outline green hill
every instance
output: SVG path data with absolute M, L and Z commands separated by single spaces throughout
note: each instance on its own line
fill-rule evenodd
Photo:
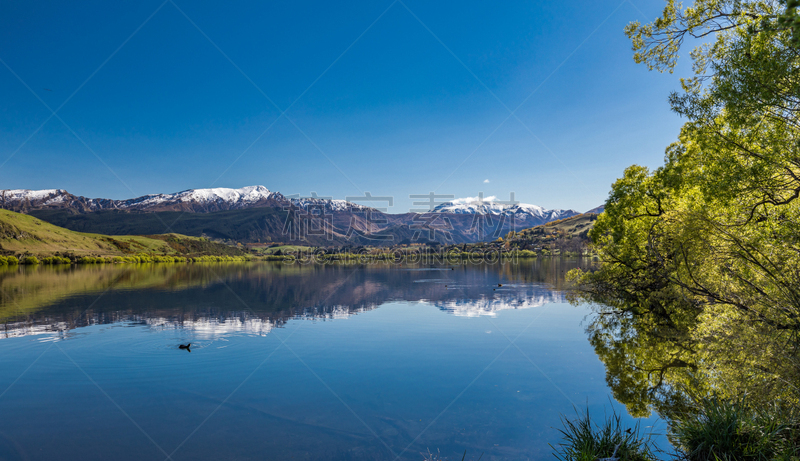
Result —
M 591 242 L 588 236 L 589 231 L 593 228 L 594 223 L 599 215 L 594 213 L 585 213 L 580 215 L 547 223 L 517 232 L 510 237 L 511 245 L 523 249 L 529 249 L 535 251 L 543 249 L 576 252 L 580 252 L 586 249 Z
M 480 253 L 490 251 L 519 251 L 524 255 L 533 255 L 584 254 L 589 250 L 590 240 L 588 235 L 599 215 L 595 213 L 585 213 L 519 231 L 509 232 L 503 237 L 492 241 L 467 244 L 458 244 L 447 247 L 446 251 L 476 252 Z
M 244 254 L 242 250 L 202 238 L 185 236 L 180 234 L 168 234 L 144 236 L 110 236 L 98 234 L 76 232 L 53 225 L 31 216 L 0 209 L 0 254 L 5 255 L 31 254 L 38 257 L 44 257 L 58 254 L 62 255 L 87 256 L 120 256 L 143 253 L 165 255 L 218 255 L 235 256 Z

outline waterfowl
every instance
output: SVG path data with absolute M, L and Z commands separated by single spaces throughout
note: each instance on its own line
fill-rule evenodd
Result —
M 502 287 L 503 285 L 499 283 L 498 282 L 498 287 Z
M 179 345 L 179 349 L 184 349 L 189 351 L 190 353 L 191 351 L 190 349 L 191 343 L 189 343 L 185 345 Z

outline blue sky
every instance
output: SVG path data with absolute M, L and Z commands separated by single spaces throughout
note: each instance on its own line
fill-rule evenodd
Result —
M 679 88 L 679 76 L 689 74 L 684 62 L 675 75 L 654 73 L 635 63 L 623 29 L 628 22 L 654 19 L 665 5 L 662 0 L 624 0 L 500 2 L 393 0 L 365 2 L 203 2 L 138 0 L 109 2 L 8 1 L 0 6 L 0 142 L 0 188 L 60 188 L 89 197 L 122 198 L 194 188 L 260 185 L 288 194 L 352 197 L 365 193 L 396 198 L 389 212 L 403 212 L 413 207 L 409 194 L 493 195 L 552 208 L 586 210 L 604 202 L 611 183 L 633 163 L 654 167 L 662 162 L 665 147 L 675 140 L 682 120 L 668 110 L 668 93 Z

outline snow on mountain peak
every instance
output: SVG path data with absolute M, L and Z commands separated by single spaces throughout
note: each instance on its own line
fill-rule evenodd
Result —
M 531 204 L 497 201 L 495 196 L 479 197 L 473 197 L 459 198 L 435 207 L 432 212 L 444 213 L 507 216 L 512 216 L 517 219 L 547 222 L 580 214 L 572 210 L 564 210 L 558 209 L 548 210 L 540 206 Z
M 233 204 L 247 204 L 270 198 L 274 193 L 270 192 L 266 187 L 258 185 L 259 186 L 249 186 L 237 189 L 221 188 L 191 189 L 172 194 L 157 194 L 144 196 L 133 200 L 136 205 L 143 206 L 165 203 L 182 202 L 211 203 L 217 203 L 221 202 Z
M 528 214 L 541 217 L 548 213 L 544 208 L 536 205 L 520 203 L 513 203 L 497 201 L 497 196 L 477 197 L 471 197 L 459 198 L 435 207 L 433 211 L 437 212 L 461 214 L 491 214 L 495 215 L 504 214 Z
M 66 193 L 66 191 L 59 189 L 29 190 L 31 189 L 12 189 L 10 190 L 4 190 L 3 193 L 4 197 L 8 200 L 22 200 L 26 199 L 33 200 L 39 200 L 63 193 Z
M 238 189 L 224 188 L 191 189 L 170 195 L 175 199 L 185 202 L 193 201 L 200 202 L 214 202 L 218 201 L 233 202 L 254 202 L 259 200 L 268 198 L 271 193 L 265 186 L 249 186 Z
M 505 205 L 501 203 L 496 203 L 496 196 L 479 197 L 468 197 L 455 199 L 449 202 L 438 205 L 432 211 L 437 212 L 461 214 L 499 214 L 504 211 Z
M 48 206 L 55 205 L 64 201 L 64 197 L 67 193 L 67 190 L 57 189 L 31 190 L 26 189 L 13 189 L 9 190 L 4 190 L 0 191 L 0 200 L 3 203 L 32 203 L 37 202 Z
M 370 210 L 370 207 L 347 201 L 313 196 L 304 198 L 294 196 L 286 197 L 278 192 L 273 192 L 260 184 L 236 189 L 220 188 L 190 189 L 170 194 L 152 194 L 124 200 L 94 199 L 73 195 L 62 189 L 33 190 L 23 189 L 0 190 L 0 203 L 4 208 L 47 207 L 76 207 L 86 211 L 108 209 L 153 210 L 161 211 L 171 209 L 191 210 L 197 212 L 206 212 L 238 209 L 256 206 L 279 206 L 290 203 L 305 209 L 322 207 L 326 210 L 334 212 L 359 211 Z M 460 197 L 434 207 L 432 212 L 471 215 L 512 216 L 516 219 L 530 220 L 546 222 L 579 214 L 573 210 L 548 210 L 540 206 L 530 204 L 501 201 L 495 196 Z
M 454 205 L 462 205 L 477 204 L 489 202 L 495 202 L 497 199 L 497 197 L 493 195 L 492 196 L 482 197 L 479 196 L 473 197 L 458 198 L 451 201 L 450 203 Z
M 370 209 L 368 207 L 344 200 L 339 199 L 335 199 L 315 197 L 292 197 L 291 201 L 294 205 L 307 210 L 310 209 L 320 207 L 332 211 L 362 211 Z

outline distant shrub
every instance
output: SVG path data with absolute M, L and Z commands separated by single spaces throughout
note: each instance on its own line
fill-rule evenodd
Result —
M 100 264 L 110 262 L 110 257 L 108 261 L 106 258 L 96 256 L 83 256 L 77 260 L 77 264 Z
M 18 258 L 15 256 L 8 256 L 6 257 L 7 261 L 7 264 L 10 265 L 17 265 L 19 262 Z
M 204 256 L 198 256 L 190 259 L 193 262 L 241 262 L 253 260 L 250 256 L 216 256 L 206 255 Z
M 68 258 L 60 256 L 49 256 L 41 259 L 40 263 L 47 265 L 70 264 L 72 261 Z
M 28 256 L 24 256 L 19 262 L 20 264 L 27 265 L 38 265 L 40 262 L 37 257 L 30 255 Z
M 292 258 L 290 256 L 276 255 L 265 255 L 264 254 L 263 259 L 269 261 L 281 261 L 286 260 Z M 334 259 L 338 259 L 336 258 L 331 258 Z

